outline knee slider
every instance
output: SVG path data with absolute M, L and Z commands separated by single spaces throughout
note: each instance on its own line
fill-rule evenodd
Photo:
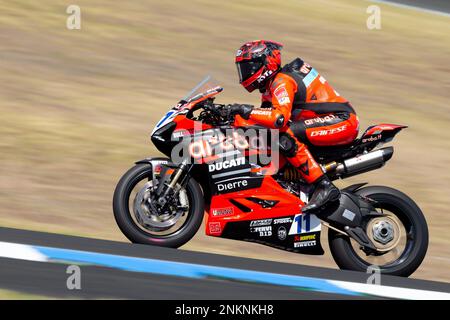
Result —
M 286 157 L 290 158 L 295 156 L 298 148 L 296 143 L 294 139 L 288 135 L 283 133 L 280 137 L 279 142 L 279 146 L 280 150 Z

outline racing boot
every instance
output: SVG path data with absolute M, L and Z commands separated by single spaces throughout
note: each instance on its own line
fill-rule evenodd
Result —
M 340 192 L 338 188 L 332 183 L 326 175 L 321 176 L 314 184 L 314 191 L 311 197 L 309 202 L 307 204 L 302 210 L 303 213 L 308 213 L 312 211 L 323 207 L 335 201 L 339 200 L 340 196 Z

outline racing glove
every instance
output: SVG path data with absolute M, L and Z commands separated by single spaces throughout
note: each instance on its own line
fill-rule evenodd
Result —
M 230 104 L 226 106 L 227 111 L 229 116 L 239 115 L 245 119 L 248 120 L 253 109 L 254 109 L 254 105 L 244 104 L 240 104 L 234 103 L 236 104 Z

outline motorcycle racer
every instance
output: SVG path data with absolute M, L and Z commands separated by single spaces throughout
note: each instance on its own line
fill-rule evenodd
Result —
M 380 185 L 368 186 L 364 183 L 355 183 L 341 190 L 340 201 L 336 201 L 323 212 L 313 211 L 317 215 L 300 214 L 307 202 L 302 195 L 318 193 L 320 181 L 342 179 L 379 169 L 393 157 L 394 146 L 380 147 L 394 138 L 406 125 L 385 123 L 369 126 L 359 139 L 343 145 L 344 138 L 331 140 L 336 135 L 344 133 L 356 118 L 346 102 L 342 102 L 337 94 L 332 100 L 332 90 L 314 82 L 318 77 L 309 66 L 305 77 L 300 72 L 305 62 L 296 61 L 277 71 L 274 79 L 260 89 L 272 99 L 263 99 L 262 108 L 245 105 L 223 105 L 214 102 L 217 95 L 223 91 L 222 87 L 207 77 L 198 84 L 157 122 L 151 134 L 152 144 L 164 155 L 150 156 L 136 162 L 118 181 L 113 198 L 114 217 L 121 231 L 131 242 L 166 247 L 178 248 L 192 239 L 204 222 L 206 236 L 254 242 L 301 254 L 323 255 L 324 251 L 321 245 L 321 223 L 328 227 L 328 241 L 332 258 L 341 269 L 365 272 L 370 266 L 377 265 L 383 274 L 409 276 L 420 266 L 427 252 L 429 235 L 425 217 L 415 202 L 401 191 Z M 320 161 L 318 165 L 325 173 L 308 183 L 300 174 L 310 178 L 309 166 L 313 163 L 307 150 Z M 290 72 L 296 83 L 285 81 L 286 96 L 279 95 L 276 85 L 277 76 Z M 284 150 L 278 159 L 270 156 L 278 153 L 277 147 L 270 144 L 281 140 Z M 315 204 L 328 203 L 334 197 L 314 197 Z M 252 118 L 266 120 L 265 125 L 276 129 L 271 133 Z M 286 153 L 291 150 L 291 163 L 299 162 L 298 170 L 288 163 Z M 297 124 L 304 131 L 305 139 L 295 133 Z M 304 164 L 297 159 L 299 151 L 306 155 Z M 298 91 L 307 97 L 299 102 L 295 97 Z M 336 118 L 341 119 L 336 130 L 330 122 Z M 286 89 L 290 83 L 294 88 L 294 93 Z M 354 131 L 346 134 L 356 136 L 357 123 Z M 307 112 L 318 113 L 311 117 Z
M 229 106 L 230 112 L 251 120 L 266 127 L 280 130 L 279 146 L 281 151 L 292 165 L 299 170 L 300 174 L 307 183 L 313 184 L 314 190 L 309 203 L 303 208 L 303 212 L 319 208 L 331 202 L 338 200 L 341 192 L 333 184 L 324 173 L 309 151 L 307 145 L 322 146 L 346 145 L 352 142 L 358 134 L 359 124 L 356 114 L 350 103 L 336 92 L 326 80 L 311 66 L 298 57 L 281 68 L 281 54 L 282 44 L 272 41 L 259 40 L 248 42 L 241 46 L 237 52 L 235 60 L 239 76 L 240 83 L 249 93 L 257 89 L 262 93 L 262 104 L 258 109 L 251 105 L 235 104 Z

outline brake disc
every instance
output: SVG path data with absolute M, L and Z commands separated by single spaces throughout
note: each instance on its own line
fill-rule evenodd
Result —
M 163 231 L 168 229 L 174 225 L 185 212 L 183 209 L 178 209 L 178 207 L 183 208 L 188 207 L 186 190 L 182 187 L 179 191 L 179 198 L 176 204 L 180 203 L 180 206 L 177 205 L 175 209 L 170 205 L 163 212 L 159 212 L 156 208 L 156 206 L 152 206 L 152 199 L 151 194 L 153 190 L 153 184 L 151 180 L 142 187 L 135 197 L 133 205 L 134 213 L 139 222 L 140 223 L 147 228 L 155 229 L 158 231 Z

